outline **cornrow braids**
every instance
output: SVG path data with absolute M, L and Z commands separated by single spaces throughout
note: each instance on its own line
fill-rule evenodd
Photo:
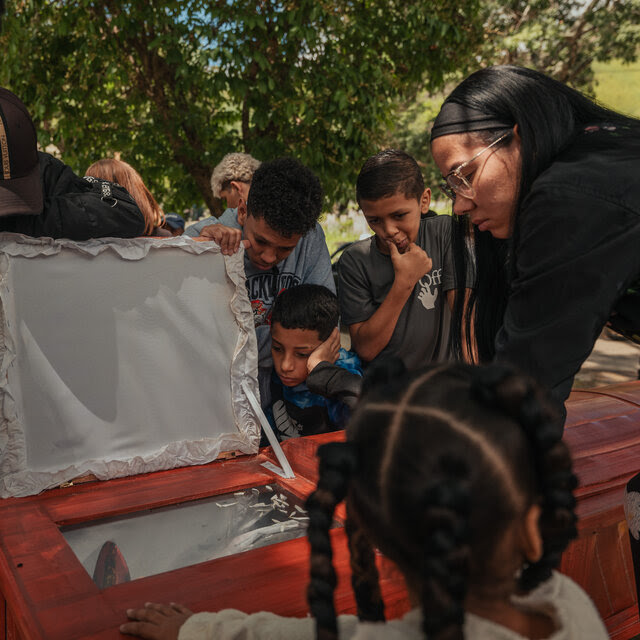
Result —
M 517 422 L 525 433 L 533 455 L 538 493 L 540 497 L 542 511 L 539 522 L 543 543 L 543 554 L 539 561 L 525 567 L 520 578 L 520 587 L 528 592 L 550 577 L 552 569 L 559 565 L 562 553 L 573 538 L 577 537 L 574 490 L 578 483 L 573 473 L 570 454 L 556 427 L 557 417 L 551 406 L 530 379 L 517 374 L 509 367 L 497 364 L 475 372 L 472 385 L 477 397 L 489 406 L 498 408 Z
M 415 469 L 423 460 L 406 459 L 406 455 L 420 452 L 420 441 L 424 447 L 425 433 L 417 429 L 419 421 L 428 421 L 431 433 L 457 432 L 465 439 L 472 435 L 465 427 L 457 428 L 450 413 L 416 404 L 415 398 L 431 380 L 447 370 L 447 365 L 432 368 L 410 381 L 393 403 L 369 403 L 369 409 L 388 412 L 384 452 L 378 462 L 381 489 L 380 502 L 381 515 L 364 521 L 376 523 L 374 535 L 384 553 L 394 560 L 413 584 L 413 589 L 420 595 L 423 615 L 423 629 L 427 637 L 434 640 L 461 640 L 463 636 L 464 607 L 471 551 L 468 541 L 470 504 L 469 469 L 465 460 L 447 451 L 428 456 L 425 461 L 429 472 L 425 484 L 410 481 L 420 479 L 421 472 Z
M 463 640 L 464 600 L 466 594 L 470 551 L 468 540 L 469 529 L 467 517 L 469 512 L 469 492 L 463 481 L 450 475 L 447 480 L 441 481 L 429 487 L 426 493 L 424 527 L 429 532 L 424 541 L 422 564 L 423 585 L 422 590 L 423 629 L 427 637 L 436 640 Z M 455 469 L 459 461 L 443 459 L 443 468 L 451 464 Z
M 305 505 L 309 516 L 308 538 L 311 549 L 310 558 L 310 581 L 307 591 L 307 598 L 311 612 L 316 621 L 316 637 L 320 640 L 333 640 L 337 638 L 337 624 L 333 596 L 336 584 L 336 574 L 332 562 L 332 551 L 329 533 L 335 508 L 345 497 L 351 476 L 356 466 L 357 458 L 355 445 L 349 443 L 329 443 L 318 448 L 319 466 L 319 476 L 317 488 L 308 498 Z
M 375 563 L 375 547 L 396 564 L 421 604 L 423 632 L 429 640 L 463 640 L 464 604 L 468 595 L 503 598 L 514 592 L 517 586 L 514 573 L 521 563 L 522 553 L 514 534 L 532 505 L 541 502 L 540 529 L 544 545 L 543 557 L 522 572 L 519 585 L 528 591 L 547 578 L 575 532 L 574 500 L 572 494 L 575 483 L 568 451 L 554 426 L 553 406 L 532 381 L 499 364 L 482 367 L 450 362 L 410 373 L 375 371 L 375 381 L 365 381 L 366 390 L 347 427 L 347 443 L 320 448 L 320 477 L 317 491 L 309 498 L 309 536 L 312 551 L 309 603 L 316 622 L 317 638 L 337 638 L 337 628 L 333 597 L 336 576 L 332 566 L 329 530 L 336 503 L 347 496 L 347 528 L 353 572 L 352 582 L 361 620 L 383 620 L 383 608 Z
M 375 550 L 368 536 L 356 518 L 350 516 L 348 511 L 345 527 L 348 538 L 352 576 L 351 581 L 356 601 L 358 618 L 362 621 L 376 622 L 385 620 L 384 605 L 380 591 L 379 576 L 375 560 Z

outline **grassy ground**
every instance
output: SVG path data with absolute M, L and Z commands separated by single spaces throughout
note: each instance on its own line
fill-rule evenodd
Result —
M 596 98 L 602 103 L 616 110 L 640 118 L 640 61 L 630 64 L 623 64 L 618 61 L 604 63 L 594 63 L 593 67 L 595 72 L 597 84 L 596 89 Z

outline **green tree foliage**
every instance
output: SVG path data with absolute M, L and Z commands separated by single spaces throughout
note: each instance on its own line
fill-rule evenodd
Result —
M 474 61 L 474 69 L 494 64 L 515 64 L 537 69 L 592 96 L 595 92 L 594 63 L 617 59 L 627 63 L 637 61 L 640 50 L 640 0 L 507 0 L 483 0 L 480 13 L 484 26 L 484 38 Z M 387 144 L 394 144 L 414 155 L 423 168 L 427 182 L 435 187 L 440 175 L 429 154 L 429 134 L 432 122 L 447 94 L 468 73 L 467 68 L 449 76 L 445 91 L 433 92 L 425 89 L 416 100 L 400 105 L 395 120 L 396 126 L 388 132 Z M 440 197 L 436 189 L 433 196 Z
M 263 160 L 286 154 L 295 155 L 319 173 L 331 201 L 348 196 L 360 161 L 377 148 L 392 119 L 394 101 L 400 96 L 413 96 L 418 88 L 438 89 L 447 74 L 465 63 L 482 42 L 482 30 L 478 20 L 478 0 L 459 0 L 455 2 L 387 0 L 155 0 L 151 2 L 104 0 L 20 0 L 4 18 L 0 43 L 3 53 L 0 81 L 23 99 L 33 115 L 42 145 L 56 144 L 64 160 L 80 172 L 93 161 L 117 152 L 140 171 L 149 187 L 168 208 L 180 208 L 204 200 L 213 211 L 221 210 L 210 194 L 209 179 L 212 168 L 226 152 L 244 150 Z
M 529 0 L 484 0 L 482 12 L 485 23 L 485 41 L 480 55 L 484 64 L 516 64 L 538 69 L 573 87 L 593 93 L 593 62 L 610 60 L 615 58 L 628 62 L 636 61 L 640 45 L 640 0 Z

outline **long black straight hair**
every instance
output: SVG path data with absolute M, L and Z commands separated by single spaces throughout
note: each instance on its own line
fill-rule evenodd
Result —
M 454 89 L 445 102 L 453 102 L 475 109 L 517 129 L 520 138 L 522 161 L 511 238 L 507 241 L 493 238 L 488 231 L 481 232 L 471 226 L 466 217 L 453 216 L 453 245 L 457 283 L 463 282 L 467 262 L 472 255 L 476 266 L 475 286 L 465 312 L 463 296 L 457 294 L 452 321 L 452 337 L 454 353 L 460 358 L 464 352 L 463 335 L 469 347 L 474 334 L 480 363 L 490 360 L 495 352 L 495 337 L 502 323 L 509 293 L 509 282 L 515 274 L 515 253 L 518 243 L 520 213 L 524 201 L 537 177 L 571 144 L 586 125 L 607 122 L 640 130 L 640 121 L 601 106 L 581 93 L 535 70 L 509 65 L 487 67 L 474 73 Z M 509 130 L 502 128 L 472 133 L 484 144 L 489 144 Z

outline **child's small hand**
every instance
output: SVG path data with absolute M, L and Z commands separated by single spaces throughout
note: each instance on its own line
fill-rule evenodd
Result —
M 425 251 L 414 243 L 410 243 L 405 252 L 401 254 L 394 243 L 389 243 L 390 255 L 395 273 L 395 279 L 402 284 L 411 288 L 427 273 L 432 269 L 432 261 Z
M 201 229 L 199 239 L 202 240 L 212 240 L 218 244 L 222 251 L 223 255 L 232 255 L 238 251 L 242 238 L 242 230 L 231 228 L 221 224 L 211 224 Z
M 180 627 L 193 613 L 185 607 L 179 604 L 164 605 L 153 603 L 145 603 L 144 608 L 140 609 L 128 609 L 126 613 L 128 618 L 133 621 L 121 625 L 119 629 L 121 633 L 135 636 L 149 640 L 177 640 Z
M 340 343 L 340 333 L 338 328 L 336 327 L 327 339 L 316 348 L 309 356 L 307 363 L 307 370 L 309 374 L 320 362 L 327 361 L 333 364 L 337 359 L 339 355 Z

